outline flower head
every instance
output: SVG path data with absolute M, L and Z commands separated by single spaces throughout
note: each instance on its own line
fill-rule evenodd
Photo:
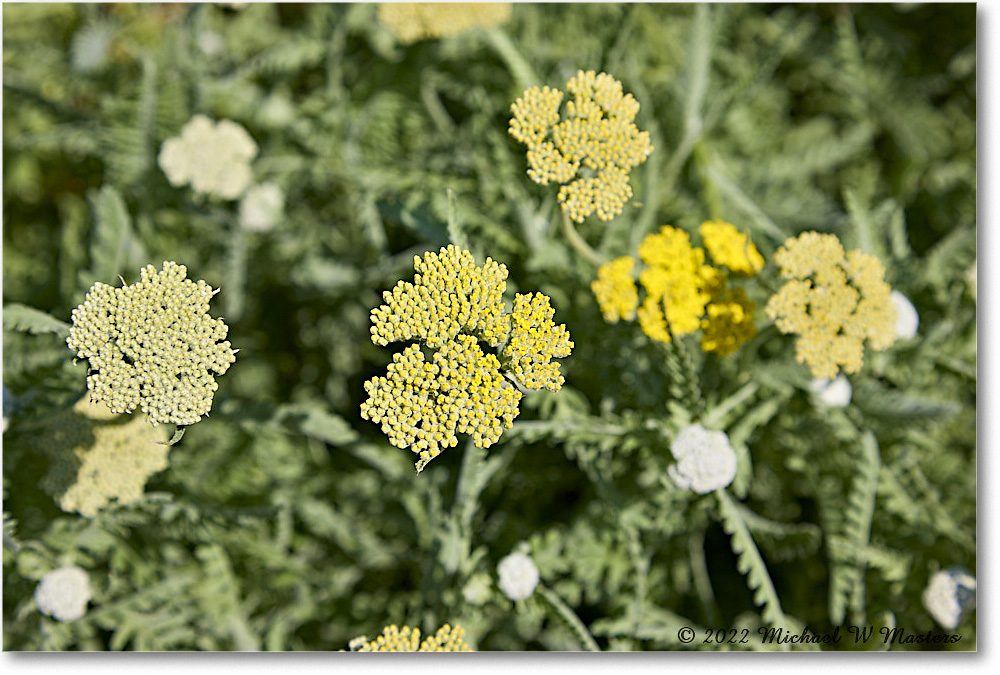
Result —
M 701 322 L 702 336 L 700 342 L 703 351 L 716 353 L 720 356 L 725 356 L 736 351 L 738 347 L 756 334 L 756 326 L 754 322 L 755 305 L 741 287 L 728 290 L 720 297 L 706 305 L 705 315 Z
M 563 92 L 547 87 L 531 87 L 512 104 L 509 134 L 527 146 L 528 175 L 536 182 L 545 186 L 551 182 L 562 184 L 558 196 L 562 208 L 573 221 L 582 222 L 591 212 L 606 222 L 621 213 L 625 203 L 633 196 L 627 172 L 644 162 L 652 150 L 648 132 L 640 132 L 633 122 L 640 106 L 632 95 L 623 93 L 622 83 L 607 74 L 581 70 L 567 82 L 566 88 L 573 98 L 566 102 L 565 118 L 561 118 L 559 108 L 564 96 Z
M 764 267 L 764 260 L 754 244 L 732 224 L 719 220 L 704 222 L 699 228 L 705 247 L 716 265 L 721 265 L 734 272 L 747 275 L 755 275 Z
M 420 639 L 420 629 L 404 626 L 400 629 L 395 625 L 386 626 L 378 637 L 361 645 L 356 651 L 363 652 L 467 652 L 472 651 L 465 641 L 465 631 L 461 627 L 445 624 L 433 636 L 426 638 L 421 644 Z
M 173 186 L 190 184 L 195 193 L 212 194 L 225 199 L 235 199 L 244 193 L 251 181 L 250 163 L 258 153 L 258 146 L 242 126 L 229 120 L 222 120 L 217 123 L 202 115 L 195 115 L 183 128 L 180 135 L 169 139 L 162 145 L 157 161 Z
M 539 571 L 531 557 L 523 553 L 517 552 L 509 554 L 497 564 L 498 584 L 505 595 L 512 601 L 525 600 L 532 595 L 540 580 Z
M 834 408 L 845 407 L 850 403 L 852 396 L 852 388 L 850 383 L 845 376 L 839 375 L 833 379 L 815 379 L 810 383 L 809 388 L 824 406 Z
M 222 319 L 213 319 L 207 313 L 210 300 L 215 293 L 204 281 L 186 280 L 186 267 L 165 261 L 160 272 L 150 265 L 141 270 L 141 282 L 117 288 L 98 282 L 91 289 L 82 304 L 72 312 L 72 326 L 66 343 L 79 357 L 88 359 L 90 367 L 87 383 L 94 401 L 102 401 L 114 413 L 130 413 L 139 406 L 151 423 L 193 424 L 210 411 L 214 393 L 218 387 L 213 375 L 224 373 L 235 360 L 235 353 L 226 337 L 228 328 Z
M 891 298 L 896 310 L 896 320 L 895 324 L 896 338 L 906 340 L 911 339 L 916 336 L 917 330 L 919 326 L 919 315 L 911 301 L 898 291 L 893 290 L 891 293 Z
M 598 279 L 592 282 L 591 287 L 605 320 L 611 323 L 616 323 L 622 319 L 629 321 L 635 318 L 638 305 L 638 293 L 632 272 L 636 261 L 630 256 L 622 256 L 603 264 L 598 269 Z
M 967 573 L 959 569 L 951 569 L 937 571 L 931 578 L 923 594 L 923 603 L 926 609 L 940 626 L 947 630 L 954 630 L 958 625 L 965 610 L 975 606 L 976 579 Z
M 411 43 L 428 38 L 437 38 L 460 34 L 473 27 L 487 28 L 507 22 L 511 14 L 511 3 L 379 3 L 377 16 L 378 22 L 385 26 L 403 43 Z
M 782 332 L 799 334 L 796 344 L 797 360 L 806 364 L 816 378 L 833 379 L 841 368 L 846 373 L 856 373 L 862 365 L 865 340 L 875 350 L 886 349 L 896 338 L 895 325 L 897 313 L 890 296 L 890 287 L 884 281 L 884 270 L 877 258 L 854 250 L 846 253 L 835 235 L 807 232 L 785 242 L 774 256 L 783 276 L 789 280 L 768 302 L 766 311 Z
M 169 448 L 166 444 L 167 434 L 162 428 L 153 428 L 145 419 L 137 418 L 123 422 L 102 404 L 89 402 L 89 394 L 76 404 L 72 410 L 61 414 L 36 436 L 26 440 L 50 457 L 50 468 L 40 483 L 42 488 L 54 495 L 61 508 L 68 512 L 74 511 L 91 518 L 113 501 L 122 504 L 133 503 L 142 497 L 145 484 L 150 476 L 166 468 Z
M 682 489 L 690 489 L 700 494 L 704 494 L 729 485 L 735 477 L 737 466 L 737 457 L 731 446 L 727 435 L 721 431 L 707 431 L 699 423 L 682 428 L 671 445 L 671 451 L 676 461 L 668 469 L 668 474 L 675 484 Z
M 417 340 L 432 353 L 429 359 L 417 343 L 394 356 L 385 376 L 375 377 L 364 384 L 369 397 L 361 407 L 362 417 L 381 425 L 393 446 L 412 449 L 419 457 L 418 472 L 445 448 L 458 445 L 457 433 L 468 433 L 477 447 L 488 447 L 498 440 L 504 428 L 511 428 L 522 394 L 505 376 L 505 372 L 527 389 L 560 389 L 564 380 L 554 359 L 569 356 L 573 344 L 564 325 L 555 325 L 549 298 L 541 293 L 516 294 L 512 313 L 506 313 L 503 299 L 508 269 L 488 258 L 480 267 L 468 251 L 452 246 L 416 258 L 414 283 L 400 281 L 392 291 L 383 293 L 385 304 L 371 311 L 373 343 L 385 346 L 393 341 Z M 499 350 L 499 357 L 480 348 L 480 340 Z
M 241 225 L 247 230 L 261 232 L 269 230 L 281 219 L 284 208 L 285 196 L 280 187 L 272 183 L 263 183 L 249 189 L 240 202 L 239 217 Z
M 92 596 L 88 574 L 77 565 L 68 565 L 49 572 L 43 576 L 34 593 L 35 600 L 40 611 L 60 621 L 69 622 L 78 620 L 84 616 L 87 605 Z

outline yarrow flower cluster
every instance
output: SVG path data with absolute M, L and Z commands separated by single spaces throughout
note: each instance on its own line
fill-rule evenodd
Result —
M 503 429 L 512 427 L 522 394 L 519 388 L 559 390 L 564 380 L 554 359 L 568 356 L 574 346 L 564 325 L 555 325 L 549 298 L 539 293 L 515 294 L 512 313 L 505 310 L 503 298 L 508 273 L 506 267 L 488 258 L 484 265 L 477 265 L 471 253 L 452 245 L 416 258 L 414 283 L 400 281 L 392 290 L 383 293 L 384 304 L 371 312 L 373 343 L 384 346 L 395 341 L 419 341 L 394 356 L 385 374 L 364 383 L 368 398 L 361 406 L 362 417 L 379 424 L 393 445 L 418 453 L 417 472 L 445 448 L 457 446 L 459 433 L 469 434 L 477 447 L 489 447 L 499 439 Z M 480 341 L 497 350 L 497 355 L 483 351 Z M 434 351 L 428 359 L 420 345 Z
M 136 418 L 123 423 L 102 404 L 91 403 L 88 394 L 71 411 L 62 414 L 35 438 L 29 439 L 28 443 L 40 445 L 39 450 L 50 457 L 50 467 L 40 484 L 43 489 L 53 494 L 63 511 L 76 512 L 91 518 L 112 502 L 129 504 L 141 499 L 148 477 L 168 467 L 167 433 L 161 428 L 154 428 L 144 419 Z
M 682 489 L 690 489 L 700 494 L 704 494 L 729 485 L 735 478 L 737 467 L 737 457 L 731 446 L 727 435 L 721 431 L 708 431 L 698 423 L 681 429 L 671 445 L 671 451 L 676 461 L 668 469 L 668 474 L 675 484 Z
M 280 187 L 273 183 L 264 183 L 250 188 L 242 198 L 239 208 L 239 217 L 240 223 L 246 230 L 260 232 L 268 231 L 279 221 L 283 213 L 285 202 L 285 196 Z
M 510 17 L 512 8 L 511 3 L 380 3 L 378 7 L 377 20 L 388 29 L 402 42 L 408 44 L 424 39 L 445 37 L 459 34 L 474 27 L 489 28 L 506 22 Z
M 610 322 L 638 318 L 641 329 L 652 339 L 663 342 L 702 330 L 701 348 L 725 357 L 757 333 L 754 319 L 755 305 L 741 287 L 728 288 L 725 272 L 705 263 L 706 250 L 692 246 L 687 232 L 670 226 L 663 226 L 658 233 L 649 234 L 640 244 L 638 254 L 645 266 L 639 274 L 639 282 L 646 293 L 641 307 L 633 273 L 637 260 L 629 256 L 618 257 L 598 268 L 598 277 L 591 286 L 603 315 Z M 736 273 L 754 274 L 763 267 L 763 258 L 752 243 L 731 224 L 715 221 L 702 224 L 701 233 L 715 261 Z
M 845 407 L 850 403 L 852 396 L 852 388 L 850 383 L 845 376 L 839 375 L 831 380 L 817 378 L 810 383 L 809 388 L 817 398 L 824 406 L 836 408 Z
M 73 622 L 85 616 L 87 605 L 92 597 L 88 574 L 77 565 L 68 565 L 49 572 L 43 576 L 34 593 L 36 604 L 41 612 L 62 622 Z
M 161 272 L 151 265 L 141 269 L 141 282 L 117 288 L 98 282 L 91 288 L 82 304 L 72 312 L 72 326 L 66 343 L 81 358 L 87 358 L 90 368 L 87 384 L 94 401 L 104 402 L 113 413 L 130 413 L 139 406 L 151 423 L 193 424 L 210 411 L 214 393 L 218 387 L 214 375 L 224 373 L 235 360 L 235 352 L 226 338 L 228 327 L 222 320 L 208 316 L 209 301 L 216 292 L 204 281 L 194 282 L 186 278 L 186 266 L 164 261 Z
M 919 315 L 916 309 L 912 303 L 908 298 L 898 291 L 893 290 L 890 295 L 896 310 L 896 320 L 895 325 L 896 339 L 903 340 L 913 339 L 916 336 L 919 325 Z
M 445 624 L 432 636 L 420 641 L 421 632 L 419 628 L 413 628 L 406 626 L 399 628 L 395 625 L 386 626 L 381 634 L 373 640 L 368 641 L 363 637 L 364 642 L 356 649 L 352 647 L 352 651 L 365 652 L 472 652 L 465 640 L 465 630 L 459 626 L 452 626 Z
M 947 630 L 954 630 L 959 625 L 963 612 L 975 606 L 976 579 L 961 569 L 951 569 L 937 571 L 931 578 L 923 594 L 923 603 L 928 612 L 941 627 Z
M 505 595 L 512 601 L 525 600 L 532 595 L 540 580 L 539 571 L 531 557 L 523 553 L 517 552 L 509 554 L 497 564 L 498 585 Z
M 609 74 L 581 70 L 567 82 L 566 89 L 574 98 L 566 103 L 565 118 L 561 118 L 559 109 L 564 97 L 564 92 L 547 87 L 530 87 L 511 106 L 512 116 L 508 133 L 527 147 L 528 174 L 537 184 L 546 185 L 552 182 L 561 184 L 558 199 L 564 211 L 572 221 L 581 222 L 592 213 L 605 222 L 620 214 L 632 194 L 628 172 L 644 162 L 653 149 L 648 132 L 640 132 L 634 121 L 640 105 L 631 94 L 624 94 L 622 84 Z
M 765 311 L 783 333 L 795 333 L 799 336 L 796 342 L 797 360 L 806 364 L 816 378 L 833 379 L 841 369 L 848 374 L 856 372 L 862 367 L 865 340 L 875 350 L 884 350 L 895 342 L 897 312 L 891 297 L 889 285 L 884 281 L 884 268 L 877 258 L 854 249 L 846 253 L 836 235 L 807 232 L 785 242 L 774 256 L 784 278 L 789 279 L 769 301 Z
M 162 145 L 158 158 L 159 165 L 173 186 L 189 185 L 197 193 L 215 195 L 227 200 L 239 198 L 247 189 L 252 179 L 250 164 L 258 152 L 258 146 L 242 126 L 229 120 L 215 122 L 203 115 L 195 115 L 183 128 L 180 135 L 169 139 Z

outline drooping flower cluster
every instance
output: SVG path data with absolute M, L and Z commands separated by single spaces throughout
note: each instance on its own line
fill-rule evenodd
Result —
M 379 3 L 377 15 L 378 21 L 387 28 L 402 42 L 408 44 L 424 39 L 445 37 L 459 34 L 474 27 L 487 28 L 505 23 L 510 17 L 512 8 L 511 3 Z
M 250 164 L 258 152 L 258 146 L 242 126 L 229 120 L 215 122 L 203 115 L 195 115 L 182 129 L 180 135 L 169 139 L 162 145 L 158 158 L 159 165 L 173 186 L 189 185 L 197 193 L 215 195 L 227 200 L 239 198 L 247 189 L 252 179 Z
M 532 595 L 540 580 L 539 570 L 530 556 L 520 552 L 510 553 L 497 564 L 498 585 L 505 595 L 511 600 L 515 601 L 527 599 Z
M 537 183 L 546 185 L 552 182 L 561 184 L 557 199 L 570 219 L 580 222 L 594 212 L 600 220 L 608 221 L 619 215 L 632 195 L 628 174 L 633 167 L 642 164 L 653 150 L 648 132 L 640 132 L 634 121 L 640 105 L 631 94 L 625 94 L 621 83 L 610 75 L 581 70 L 567 82 L 566 89 L 574 98 L 566 103 L 565 118 L 561 118 L 559 109 L 564 96 L 562 91 L 546 87 L 531 87 L 512 104 L 509 134 L 527 147 L 528 175 Z
M 728 288 L 725 272 L 705 263 L 706 250 L 692 246 L 687 232 L 670 226 L 663 226 L 658 233 L 649 234 L 640 244 L 638 254 L 645 266 L 639 274 L 639 282 L 646 294 L 641 305 L 633 274 L 636 260 L 624 255 L 598 268 L 598 277 L 591 286 L 605 319 L 611 322 L 638 318 L 641 329 L 652 339 L 669 343 L 673 338 L 702 330 L 701 348 L 725 357 L 756 333 L 754 318 L 755 306 L 741 287 Z M 763 265 L 762 258 L 754 245 L 733 226 L 720 221 L 702 225 L 702 234 L 713 241 L 713 259 L 745 274 L 755 274 Z M 740 259 L 731 244 L 739 240 Z
M 113 413 L 130 413 L 139 406 L 151 423 L 193 424 L 210 411 L 214 393 L 218 387 L 214 375 L 224 373 L 235 360 L 235 353 L 226 337 L 228 328 L 222 319 L 213 319 L 208 314 L 209 303 L 215 292 L 203 281 L 194 282 L 186 278 L 187 268 L 172 262 L 164 262 L 161 272 L 150 265 L 141 270 L 141 281 L 118 288 L 99 282 L 92 287 L 82 304 L 72 312 L 72 325 L 67 345 L 89 362 L 90 370 L 87 383 L 95 401 L 104 402 Z
M 954 630 L 958 625 L 964 612 L 976 605 L 976 579 L 966 572 L 959 569 L 938 570 L 931 578 L 923 594 L 923 603 L 928 612 L 941 627 L 947 630 Z
M 42 578 L 34 593 L 36 604 L 41 612 L 60 621 L 67 622 L 77 621 L 85 615 L 87 605 L 92 597 L 92 593 L 87 572 L 76 565 L 67 565 L 47 573 Z
M 459 626 L 452 626 L 445 624 L 433 635 L 420 642 L 421 632 L 419 628 L 413 628 L 406 626 L 399 628 L 395 625 L 386 626 L 381 634 L 373 640 L 367 641 L 353 651 L 364 652 L 472 652 L 465 640 L 465 630 Z
M 374 377 L 364 384 L 369 397 L 361 406 L 362 417 L 380 425 L 392 444 L 418 453 L 418 472 L 445 448 L 457 446 L 459 433 L 469 434 L 477 447 L 489 447 L 499 439 L 503 429 L 512 427 L 522 393 L 509 378 L 525 389 L 560 389 L 564 380 L 554 359 L 567 357 L 574 346 L 564 325 L 555 325 L 549 298 L 539 293 L 515 294 L 513 312 L 506 313 L 503 298 L 508 273 L 506 267 L 490 259 L 478 266 L 469 252 L 452 245 L 416 258 L 414 283 L 402 281 L 382 295 L 385 303 L 371 312 L 373 343 L 384 346 L 395 341 L 419 341 L 394 356 L 385 376 Z M 497 355 L 483 351 L 480 341 L 498 350 Z M 434 350 L 429 359 L 420 346 Z
M 797 333 L 796 349 L 798 361 L 806 364 L 816 378 L 833 379 L 841 369 L 848 374 L 856 372 L 862 367 L 865 340 L 875 350 L 887 349 L 895 340 L 897 312 L 891 297 L 889 284 L 885 283 L 883 266 L 876 257 L 853 250 L 846 253 L 836 235 L 807 232 L 785 242 L 774 256 L 782 275 L 788 280 L 769 301 L 765 311 L 783 333 Z
M 167 467 L 167 435 L 163 428 L 153 428 L 145 419 L 137 417 L 124 423 L 102 404 L 90 402 L 88 395 L 27 441 L 50 459 L 50 468 L 40 483 L 42 488 L 53 495 L 63 510 L 91 517 L 111 503 L 130 504 L 141 498 L 148 478 Z
M 668 474 L 675 484 L 682 489 L 690 489 L 700 494 L 704 494 L 729 485 L 735 477 L 737 466 L 737 457 L 731 446 L 727 435 L 721 431 L 708 431 L 698 423 L 681 429 L 671 445 L 671 451 L 676 461 L 668 469 Z

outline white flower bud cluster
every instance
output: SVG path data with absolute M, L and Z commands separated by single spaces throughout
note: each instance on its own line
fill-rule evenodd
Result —
M 264 232 L 272 229 L 282 217 L 285 204 L 285 196 L 280 187 L 272 183 L 264 183 L 250 188 L 241 200 L 239 211 L 239 220 L 244 229 L 249 231 Z
M 71 622 L 82 618 L 86 612 L 86 607 L 92 596 L 89 579 L 85 571 L 76 565 L 68 565 L 50 572 L 43 576 L 34 593 L 36 604 L 41 612 L 60 621 Z
M 202 115 L 195 115 L 183 128 L 180 135 L 169 139 L 162 146 L 158 158 L 159 165 L 173 186 L 190 185 L 196 193 L 215 195 L 224 199 L 236 199 L 246 191 L 252 179 L 250 164 L 258 152 L 258 146 L 242 126 L 229 120 L 222 120 L 217 123 Z
M 723 431 L 708 431 L 698 423 L 684 428 L 676 436 L 670 448 L 676 462 L 668 468 L 668 474 L 675 484 L 682 489 L 691 489 L 701 495 L 729 485 L 736 476 L 737 458 L 727 436 Z
M 844 375 L 839 375 L 832 380 L 819 378 L 815 379 L 810 383 L 809 388 L 824 406 L 834 408 L 846 407 L 850 403 L 852 396 L 852 388 L 850 383 Z
M 913 304 L 908 298 L 898 291 L 893 290 L 890 295 L 893 303 L 896 309 L 896 316 L 895 327 L 897 339 L 908 340 L 916 336 L 919 325 L 919 316 Z
M 142 270 L 140 282 L 117 289 L 99 282 L 92 287 L 85 300 L 72 314 L 72 325 L 67 343 L 80 357 L 88 359 L 90 367 L 87 383 L 95 401 L 103 401 L 113 413 L 130 413 L 139 406 L 152 423 L 194 424 L 210 411 L 214 393 L 218 387 L 213 374 L 223 374 L 235 360 L 235 352 L 227 340 L 228 326 L 221 320 L 208 316 L 209 301 L 216 292 L 203 281 L 186 280 L 186 267 L 165 261 L 159 273 L 151 264 Z
M 976 579 L 961 569 L 949 569 L 936 572 L 931 578 L 923 595 L 923 603 L 928 612 L 941 627 L 947 630 L 954 630 L 959 624 L 962 614 L 965 610 L 975 606 Z
M 524 553 L 514 552 L 502 559 L 497 565 L 498 585 L 505 595 L 512 601 L 525 600 L 532 595 L 540 580 L 538 568 L 530 557 Z

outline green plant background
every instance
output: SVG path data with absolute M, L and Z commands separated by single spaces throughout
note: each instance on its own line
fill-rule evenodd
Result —
M 432 631 L 445 622 L 461 624 L 479 650 L 565 650 L 588 646 L 617 650 L 780 648 L 776 645 L 701 645 L 703 630 L 776 626 L 830 633 L 836 625 L 898 626 L 908 633 L 941 633 L 920 600 L 932 572 L 955 565 L 976 572 L 976 306 L 965 277 L 976 256 L 975 5 L 517 5 L 504 26 L 404 46 L 376 21 L 374 5 L 83 5 L 3 4 L 3 266 L 5 403 L 3 608 L 5 649 L 203 649 L 336 650 L 393 622 Z M 523 149 L 506 134 L 510 103 L 530 84 L 561 86 L 579 69 L 607 71 L 641 102 L 637 125 L 650 133 L 656 151 L 631 174 L 635 198 L 613 222 L 586 221 L 579 231 L 604 257 L 632 254 L 643 236 L 666 222 L 693 232 L 701 221 L 720 216 L 750 232 L 767 260 L 787 237 L 808 229 L 829 232 L 883 260 L 889 280 L 921 313 L 919 337 L 867 357 L 847 409 L 823 409 L 808 395 L 809 372 L 794 361 L 791 339 L 768 327 L 730 358 L 704 356 L 693 341 L 658 350 L 632 324 L 606 325 L 589 289 L 596 270 L 564 242 L 554 190 L 529 181 Z M 59 325 L 12 305 L 28 305 L 64 323 L 94 281 L 135 280 L 142 265 L 173 259 L 221 290 L 212 305 L 242 352 L 222 378 L 211 416 L 189 429 L 139 503 L 106 509 L 92 519 L 64 513 L 38 485 L 48 461 L 31 446 L 85 391 L 86 363 L 73 364 Z M 364 381 L 383 370 L 393 354 L 369 341 L 369 312 L 397 280 L 412 278 L 412 257 L 452 241 L 509 266 L 509 290 L 546 292 L 577 346 L 563 365 L 566 387 L 526 397 L 514 428 L 485 453 L 460 443 L 414 476 L 412 453 L 389 446 L 377 427 L 359 418 Z M 158 148 L 196 113 L 243 124 L 260 146 L 254 181 L 278 183 L 286 194 L 285 216 L 269 233 L 240 230 L 234 204 L 194 199 L 190 190 L 173 188 L 155 162 Z M 725 492 L 703 496 L 675 488 L 666 477 L 672 434 L 694 419 L 727 432 L 740 458 L 738 478 Z M 39 613 L 31 595 L 41 575 L 68 562 L 89 572 L 95 596 L 84 619 L 65 625 Z M 497 561 L 519 547 L 532 554 L 543 583 L 531 600 L 511 604 L 495 586 Z M 957 644 L 896 644 L 893 649 L 975 649 L 975 612 L 959 625 Z M 469 582 L 490 582 L 480 603 L 462 597 Z M 202 47 L 209 33 L 222 38 L 222 52 L 210 57 Z M 681 625 L 700 629 L 695 644 L 677 641 Z

